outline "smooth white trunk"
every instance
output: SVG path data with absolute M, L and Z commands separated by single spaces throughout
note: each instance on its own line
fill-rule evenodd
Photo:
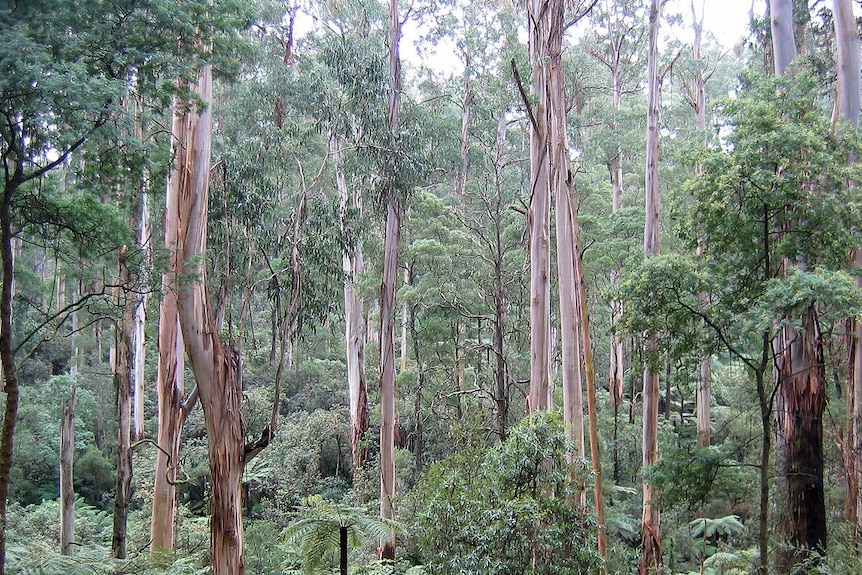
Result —
M 528 236 L 530 260 L 530 392 L 528 403 L 528 412 L 549 409 L 548 398 L 550 383 L 550 240 L 550 175 L 547 79 L 547 40 L 548 30 L 542 25 L 545 0 L 528 0 L 529 51 L 532 70 L 533 86 L 537 103 L 533 111 L 533 123 L 530 136 L 530 156 L 531 176 L 530 203 L 528 213 Z

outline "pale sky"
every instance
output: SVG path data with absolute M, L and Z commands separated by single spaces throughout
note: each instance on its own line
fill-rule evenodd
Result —
M 739 39 L 747 34 L 749 19 L 749 13 L 754 3 L 754 14 L 762 16 L 765 12 L 765 0 L 695 0 L 696 9 L 700 10 L 697 3 L 703 2 L 704 8 L 704 26 L 713 33 L 722 45 L 729 48 L 735 44 Z M 686 15 L 690 15 L 690 2 L 685 2 Z M 683 0 L 672 0 L 677 4 Z
M 763 16 L 765 12 L 765 0 L 694 0 L 695 8 L 699 14 L 702 6 L 704 11 L 704 27 L 715 36 L 716 40 L 725 48 L 730 48 L 748 33 L 749 14 L 753 4 L 755 16 Z M 665 14 L 678 13 L 683 14 L 684 22 L 689 23 L 691 18 L 691 0 L 670 0 L 665 9 Z M 690 26 L 683 25 L 683 29 L 690 30 Z

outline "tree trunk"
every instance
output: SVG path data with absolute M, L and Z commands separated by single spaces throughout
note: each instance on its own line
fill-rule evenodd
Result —
M 197 394 L 193 392 L 190 402 L 184 396 L 184 377 L 183 344 L 177 314 L 175 293 L 164 292 L 160 308 L 158 376 L 157 385 L 159 418 L 153 500 L 151 522 L 151 554 L 160 549 L 174 550 L 174 526 L 176 511 L 176 485 L 180 451 L 182 426 Z
M 174 523 L 176 511 L 176 485 L 182 427 L 187 413 L 196 398 L 196 392 L 190 396 L 192 401 L 186 402 L 184 395 L 184 349 L 177 308 L 177 288 L 179 217 L 179 201 L 181 177 L 169 178 L 165 205 L 164 226 L 164 248 L 168 255 L 168 264 L 162 278 L 162 296 L 159 309 L 158 358 L 157 390 L 158 400 L 158 427 L 155 477 L 151 524 L 151 554 L 160 549 L 174 550 Z M 173 116 L 172 133 L 175 139 L 172 143 L 172 153 L 177 154 L 180 147 L 176 144 L 188 142 L 187 125 L 177 109 Z
M 207 434 L 211 484 L 211 562 L 214 575 L 242 575 L 245 571 L 241 481 L 245 461 L 241 382 L 239 378 L 240 359 L 235 350 L 221 341 L 215 327 L 213 313 L 206 290 L 206 250 L 208 191 L 210 166 L 212 81 L 211 65 L 205 65 L 199 72 L 194 92 L 203 104 L 203 109 L 189 109 L 187 101 L 175 100 L 174 113 L 182 116 L 185 140 L 181 140 L 171 178 L 180 180 L 178 187 L 179 197 L 169 199 L 179 204 L 179 248 L 177 273 L 192 278 L 178 286 L 177 295 L 178 313 L 186 349 L 197 384 L 198 395 L 203 409 Z
M 847 395 L 848 415 L 847 433 L 844 442 L 844 460 L 847 468 L 848 484 L 845 506 L 845 518 L 856 526 L 857 533 L 861 524 L 859 520 L 859 511 L 862 500 L 859 487 L 862 476 L 862 409 L 862 325 L 853 317 L 848 322 L 848 344 L 851 348 L 849 356 Z M 833 13 L 837 51 L 838 87 L 836 101 L 836 114 L 854 129 L 858 128 L 860 111 L 860 68 L 859 39 L 856 20 L 853 14 L 851 0 L 833 0 Z M 862 265 L 862 252 L 855 250 L 851 262 L 857 266 Z M 856 275 L 857 285 L 862 289 L 862 276 Z M 858 182 L 847 182 L 848 186 L 857 187 Z M 854 163 L 856 158 L 851 155 L 847 160 Z
M 711 356 L 704 351 L 700 351 L 698 375 L 696 394 L 696 412 L 697 448 L 709 447 L 711 440 Z M 706 79 L 703 73 L 702 39 L 704 14 L 702 4 L 702 10 L 699 17 L 695 9 L 694 0 L 691 0 L 691 9 L 693 22 L 694 38 L 692 50 L 692 56 L 695 61 L 694 90 L 695 95 L 693 103 L 696 115 L 696 125 L 698 132 L 703 135 L 703 144 L 706 145 L 706 108 L 705 87 Z M 709 298 L 708 293 L 698 293 L 698 306 L 702 309 L 708 304 Z M 698 165 L 695 170 L 700 173 L 701 169 Z
M 134 418 L 134 432 L 135 442 L 144 439 L 145 433 L 144 423 L 145 365 L 145 341 L 146 307 L 150 296 L 145 290 L 136 295 L 137 300 L 134 311 L 133 352 Z M 138 194 L 136 212 L 132 219 L 136 226 L 137 246 L 145 255 L 149 262 L 151 258 L 151 228 L 149 218 L 148 193 L 149 181 L 149 173 L 145 167 L 142 176 L 141 187 Z M 140 141 L 143 137 L 143 128 L 139 115 L 135 125 L 135 135 Z
M 494 268 L 493 289 L 494 320 L 492 341 L 494 357 L 494 376 L 495 386 L 494 397 L 496 408 L 496 428 L 501 442 L 505 440 L 507 434 L 509 402 L 509 388 L 504 345 L 507 313 L 506 297 L 503 279 L 503 240 L 501 230 L 501 200 L 503 181 L 503 173 L 505 166 L 507 121 L 505 112 L 500 112 L 497 123 L 496 154 L 494 172 L 495 197 L 492 212 L 494 216 L 494 245 L 493 264 Z
M 644 251 L 647 258 L 660 254 L 659 225 L 660 202 L 658 181 L 659 127 L 661 82 L 658 70 L 658 34 L 660 23 L 662 0 L 651 0 L 649 27 L 648 77 L 648 109 L 646 163 L 646 214 L 644 240 Z M 643 408 L 642 461 L 644 470 L 658 460 L 658 443 L 659 375 L 652 365 L 655 357 L 647 357 L 643 378 Z M 642 536 L 642 553 L 638 571 L 644 575 L 654 569 L 659 569 L 662 563 L 662 555 L 660 541 L 660 512 L 653 487 L 645 482 L 643 488 Z M 647 335 L 646 346 L 649 356 L 657 353 L 657 333 Z
M 528 412 L 548 409 L 548 399 L 550 364 L 550 178 L 548 107 L 548 39 L 549 31 L 543 11 L 547 9 L 547 0 L 528 0 L 529 51 L 537 106 L 531 115 L 532 125 L 530 144 L 531 188 L 528 221 L 530 264 L 530 394 L 528 398 Z
M 755 378 L 759 402 L 761 425 L 761 448 L 759 472 L 759 504 L 758 525 L 759 575 L 769 575 L 769 516 L 770 494 L 770 460 L 772 449 L 772 403 L 771 394 L 766 390 L 765 373 L 770 353 L 770 344 L 768 336 L 765 336 L 762 343 L 762 355 L 759 371 L 755 374 Z
M 339 529 L 340 551 L 339 555 L 340 559 L 340 575 L 347 575 L 348 571 L 348 527 L 340 524 Z
M 856 20 L 853 13 L 851 0 L 833 0 L 833 13 L 837 51 L 836 58 L 836 64 L 838 78 L 837 107 L 840 117 L 847 122 L 854 128 L 858 127 L 860 114 L 860 70 L 859 37 Z
M 345 316 L 346 366 L 349 400 L 351 453 L 354 473 L 367 462 L 368 451 L 365 442 L 365 435 L 369 427 L 367 405 L 367 392 L 364 365 L 365 331 L 363 312 L 364 303 L 356 292 L 355 286 L 363 267 L 362 253 L 358 237 L 351 239 L 356 242 L 351 251 L 345 250 L 342 255 L 342 267 L 345 277 L 344 284 Z M 330 135 L 330 150 L 333 155 L 336 174 L 336 186 L 339 194 L 341 225 L 341 233 L 345 236 L 348 232 L 347 212 L 352 209 L 359 213 L 361 207 L 358 195 L 349 193 L 343 168 L 342 147 L 342 138 L 333 131 Z
M 561 54 L 564 23 L 564 7 L 562 2 L 549 2 L 546 6 L 546 20 L 536 24 L 548 27 L 545 36 L 548 43 L 540 48 L 548 55 L 546 75 L 547 86 L 543 92 L 548 99 L 546 103 L 550 121 L 550 179 L 555 195 L 555 210 L 560 328 L 562 380 L 563 415 L 567 438 L 576 448 L 575 456 L 582 461 L 585 456 L 582 379 L 581 331 L 576 274 L 577 257 L 575 240 L 577 223 L 575 190 L 571 185 L 568 155 L 565 78 Z M 572 459 L 570 465 L 570 481 L 578 481 L 573 486 L 578 500 L 583 502 L 584 490 L 583 479 L 576 476 Z
M 408 309 L 406 301 L 402 303 L 401 314 L 400 354 L 400 364 L 399 373 L 405 373 L 407 364 L 408 334 Z M 404 273 L 404 281 L 405 285 L 409 285 L 409 271 L 405 266 Z
M 794 36 L 793 7 L 793 0 L 770 0 L 769 5 L 772 36 L 772 44 L 774 59 L 774 73 L 779 76 L 783 75 L 790 64 L 797 56 L 797 48 Z
M 418 479 L 424 464 L 423 453 L 424 436 L 421 417 L 422 396 L 427 378 L 420 353 L 419 337 L 416 331 L 416 320 L 415 305 L 410 308 L 409 321 L 410 330 L 413 347 L 413 358 L 417 367 L 417 383 L 414 398 L 413 412 L 414 430 L 413 434 L 414 470 L 414 476 Z
M 610 337 L 609 370 L 609 388 L 611 404 L 614 409 L 614 418 L 623 399 L 624 373 L 625 369 L 624 358 L 624 343 L 617 331 L 612 329 Z M 611 24 L 609 14 L 608 27 L 609 40 L 614 49 L 608 65 L 611 73 L 612 91 L 612 105 L 614 112 L 614 119 L 611 127 L 615 134 L 619 129 L 619 123 L 616 116 L 621 108 L 622 94 L 622 71 L 620 57 L 620 44 L 623 40 L 615 37 L 613 31 L 617 23 Z M 607 164 L 612 192 L 612 213 L 616 213 L 620 209 L 623 190 L 622 147 L 617 143 L 614 154 L 607 158 Z M 623 302 L 618 300 L 611 300 L 611 324 L 614 328 L 622 317 L 623 309 Z M 618 279 L 619 271 L 615 268 L 610 271 L 610 284 L 615 291 L 618 286 Z M 614 450 L 618 449 L 615 444 Z
M 397 277 L 397 250 L 400 233 L 400 217 L 397 202 L 393 200 L 388 202 L 385 232 L 383 280 L 381 291 L 381 335 L 380 339 L 381 383 L 380 473 L 381 483 L 380 508 L 381 517 L 385 519 L 394 519 L 395 468 L 394 457 L 396 416 L 395 411 L 394 313 L 395 296 Z M 395 544 L 394 534 L 391 538 L 381 543 L 381 559 L 394 560 Z
M 380 334 L 380 351 L 381 373 L 380 377 L 381 399 L 380 449 L 380 516 L 385 519 L 394 519 L 395 469 L 394 455 L 396 415 L 395 410 L 395 336 L 394 332 L 398 253 L 401 229 L 399 190 L 394 187 L 394 174 L 386 174 L 387 187 L 385 191 L 386 211 L 384 238 L 384 255 L 380 310 L 381 325 Z M 398 0 L 390 0 L 389 29 L 389 73 L 390 89 L 387 120 L 391 144 L 396 148 L 399 125 L 401 82 L 401 68 L 399 48 L 401 31 Z M 395 534 L 393 529 L 390 537 L 380 542 L 380 558 L 389 561 L 395 561 Z M 393 148 L 391 154 L 397 157 L 397 150 Z
M 814 302 L 802 317 L 802 326 L 799 332 L 786 327 L 785 346 L 779 362 L 779 399 L 778 422 L 784 448 L 784 470 L 787 489 L 787 514 L 782 528 L 784 539 L 791 549 L 782 548 L 777 559 L 779 571 L 789 572 L 797 565 L 811 558 L 813 553 L 823 554 L 826 549 L 826 516 L 823 474 L 823 439 L 822 418 L 826 403 L 825 374 L 820 326 Z
M 586 283 L 584 279 L 578 228 L 576 224 L 575 232 L 576 276 L 578 299 L 580 303 L 581 329 L 586 380 L 589 426 L 590 452 L 594 483 L 594 500 L 597 529 L 597 550 L 601 558 L 606 558 L 606 526 L 602 491 L 603 479 L 601 457 L 598 433 L 595 373 L 589 326 L 589 318 L 587 303 Z M 573 188 L 575 182 L 569 182 Z
M 131 429 L 133 382 L 131 376 L 131 364 L 133 317 L 133 301 L 124 294 L 121 287 L 117 289 L 116 304 L 122 311 L 122 317 L 116 326 L 114 379 L 119 419 L 117 453 L 117 474 L 113 520 L 112 556 L 121 559 L 126 558 L 126 537 L 129 506 L 131 498 L 132 466 L 131 439 Z M 131 278 L 125 252 L 121 252 L 119 264 L 120 271 L 119 282 L 120 286 L 130 286 Z
M 60 542 L 61 554 L 68 556 L 73 555 L 75 537 L 75 494 L 73 481 L 75 428 L 76 390 L 73 384 L 70 400 L 61 400 L 61 412 L 62 416 L 60 432 Z
M 5 574 L 7 500 L 9 489 L 10 472 L 12 464 L 14 435 L 17 419 L 19 400 L 19 388 L 12 336 L 12 312 L 14 259 L 12 246 L 13 236 L 11 216 L 11 201 L 20 183 L 14 179 L 5 182 L 4 194 L 0 199 L 0 251 L 2 251 L 2 291 L 0 291 L 0 361 L 2 365 L 6 398 L 2 432 L 0 439 L 0 575 Z

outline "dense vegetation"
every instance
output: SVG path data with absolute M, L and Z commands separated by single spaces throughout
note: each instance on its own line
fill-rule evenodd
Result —
M 337 572 L 346 556 L 349 573 L 520 575 L 655 572 L 674 574 L 859 573 L 862 459 L 862 352 L 856 318 L 862 312 L 858 146 L 859 38 L 855 32 L 855 116 L 846 110 L 839 13 L 853 2 L 772 0 L 773 14 L 791 5 L 796 54 L 787 69 L 776 65 L 777 24 L 761 13 L 734 47 L 718 45 L 700 6 L 665 5 L 656 68 L 661 89 L 659 186 L 661 255 L 646 257 L 649 1 L 567 2 L 562 49 L 569 188 L 574 213 L 575 237 L 565 246 L 582 269 L 584 305 L 576 320 L 581 338 L 575 365 L 579 423 L 570 423 L 567 344 L 557 244 L 552 246 L 550 294 L 547 412 L 536 407 L 530 243 L 536 168 L 530 152 L 545 109 L 530 73 L 546 65 L 528 52 L 524 3 L 427 0 L 401 5 L 403 68 L 394 68 L 393 22 L 380 0 L 291 2 L 81 0 L 7 3 L 0 10 L 0 151 L 5 166 L 0 211 L 3 270 L 0 351 L 4 374 L 0 496 L 6 503 L 0 550 L 1 573 L 208 573 L 215 562 L 209 516 L 216 517 L 212 399 L 176 338 L 190 334 L 182 299 L 189 285 L 205 284 L 207 326 L 241 398 L 241 526 L 236 534 L 248 574 Z M 207 251 L 184 259 L 175 252 L 192 233 L 185 212 L 171 223 L 170 190 L 197 167 L 177 160 L 199 145 L 176 128 L 208 114 L 212 147 L 204 222 Z M 379 516 L 387 431 L 381 432 L 381 366 L 395 359 L 394 425 L 395 521 Z M 381 285 L 394 212 L 399 220 L 393 349 L 388 351 Z M 644 466 L 647 373 L 659 373 L 658 463 Z M 155 517 L 167 485 L 174 536 L 166 541 Z M 660 566 L 642 564 L 645 536 L 661 540 Z M 171 404 L 179 451 L 160 443 Z M 662 509 L 658 533 L 643 519 L 647 505 Z M 210 64 L 215 78 L 211 105 L 200 85 Z M 592 460 L 587 412 L 594 417 L 598 452 Z M 404 82 L 397 105 L 391 100 L 394 74 Z M 391 535 L 398 541 L 395 561 L 385 560 Z M 589 386 L 593 364 L 596 404 L 588 409 Z

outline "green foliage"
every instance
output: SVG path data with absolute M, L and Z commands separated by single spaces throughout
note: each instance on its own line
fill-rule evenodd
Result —
M 250 498 L 254 505 L 260 504 L 260 509 L 254 509 L 267 517 L 284 525 L 286 516 L 292 507 L 308 496 L 324 493 L 330 498 L 340 499 L 348 488 L 348 481 L 350 452 L 347 422 L 344 414 L 339 411 L 317 410 L 311 413 L 299 412 L 283 418 L 272 444 L 256 458 L 256 472 L 249 485 Z
M 689 180 L 684 189 L 685 194 L 672 203 L 671 214 L 680 238 L 694 255 L 671 255 L 652 258 L 628 276 L 622 290 L 626 300 L 626 316 L 622 324 L 631 335 L 649 329 L 661 332 L 672 355 L 688 352 L 724 348 L 753 367 L 752 359 L 760 354 L 759 341 L 816 301 L 820 313 L 833 318 L 858 309 L 860 295 L 846 272 L 849 252 L 859 241 L 853 229 L 859 219 L 860 195 L 846 184 L 846 155 L 857 144 L 833 132 L 824 115 L 815 105 L 816 93 L 809 77 L 801 73 L 792 80 L 748 77 L 740 97 L 725 101 L 719 108 L 730 128 L 721 148 L 703 149 L 692 156 L 701 167 L 701 174 Z M 698 294 L 709 294 L 699 301 Z
M 598 559 L 593 552 L 594 527 L 589 517 L 583 515 L 578 506 L 567 503 L 566 448 L 560 417 L 538 413 L 519 424 L 505 442 L 488 450 L 456 455 L 433 465 L 411 495 L 412 527 L 429 574 L 460 573 L 464 574 L 579 573 L 597 568 Z
M 59 501 L 51 499 L 36 505 L 22 506 L 12 502 L 7 512 L 7 533 L 9 549 L 7 553 L 7 572 L 12 573 L 48 575 L 55 573 L 75 573 L 84 575 L 113 573 L 113 569 L 103 561 L 110 551 L 112 520 L 109 514 L 85 503 L 79 498 L 76 502 L 75 510 L 76 522 L 75 529 L 77 545 L 75 557 L 71 558 L 59 556 Z
M 684 447 L 665 453 L 662 459 L 647 470 L 647 481 L 655 486 L 660 496 L 660 502 L 663 508 L 679 508 L 683 506 L 690 510 L 702 508 L 708 501 L 719 499 L 731 501 L 741 499 L 745 493 L 745 487 L 757 480 L 748 471 L 742 468 L 732 458 L 735 447 L 729 442 L 718 446 L 712 446 L 702 449 Z

